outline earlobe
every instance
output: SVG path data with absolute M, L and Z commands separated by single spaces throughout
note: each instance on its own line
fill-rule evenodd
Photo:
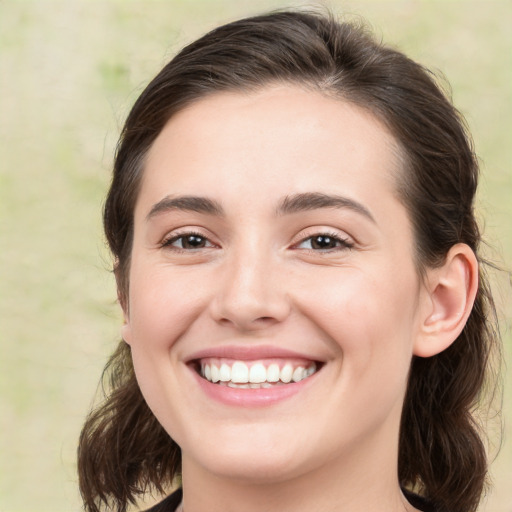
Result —
M 420 357 L 430 357 L 441 352 L 450 346 L 457 338 L 462 331 L 472 309 L 478 287 L 478 264 L 475 254 L 467 244 L 457 244 L 450 249 L 442 266 L 431 270 L 427 277 L 427 306 L 424 310 L 420 331 L 415 343 L 413 353 Z
M 122 294 L 118 291 L 118 299 L 122 309 L 123 313 L 123 325 L 121 328 L 121 335 L 123 340 L 129 345 L 131 345 L 131 326 L 127 304 L 127 302 Z
M 130 323 L 129 314 L 127 295 L 124 291 L 124 285 L 118 259 L 116 259 L 114 266 L 114 273 L 116 281 L 117 287 L 117 297 L 123 313 L 123 325 L 121 329 L 121 335 L 123 340 L 129 345 L 131 345 L 131 327 Z
M 129 319 L 125 316 L 123 325 L 121 328 L 121 335 L 123 340 L 129 345 L 131 345 L 131 325 Z

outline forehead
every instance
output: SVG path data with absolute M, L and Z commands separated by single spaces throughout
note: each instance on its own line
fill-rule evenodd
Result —
M 290 85 L 280 85 L 264 88 L 255 92 L 219 92 L 198 100 L 171 118 L 155 141 L 147 156 L 142 184 L 141 195 L 151 201 L 158 201 L 164 193 L 196 194 L 198 190 L 221 197 L 227 195 L 226 184 L 232 193 L 248 198 L 247 192 L 267 186 L 266 195 L 281 193 L 286 189 L 291 193 L 307 192 L 314 188 L 326 193 L 337 187 L 337 192 L 359 195 L 373 191 L 377 194 L 385 192 L 394 195 L 396 179 L 402 166 L 397 142 L 382 123 L 368 111 L 352 104 L 317 92 Z

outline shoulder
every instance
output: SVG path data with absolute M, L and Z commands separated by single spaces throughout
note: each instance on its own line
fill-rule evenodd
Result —
M 175 512 L 175 511 L 181 502 L 182 498 L 182 489 L 180 488 L 173 493 L 162 501 L 150 508 L 144 512 Z

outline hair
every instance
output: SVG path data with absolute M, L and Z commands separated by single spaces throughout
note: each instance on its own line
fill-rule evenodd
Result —
M 104 209 L 104 229 L 114 260 L 120 304 L 126 309 L 129 290 L 128 278 L 133 235 L 133 215 L 147 153 L 169 118 L 195 101 L 221 91 L 251 91 L 276 83 L 295 84 L 339 98 L 369 111 L 388 128 L 402 150 L 403 172 L 398 178 L 397 194 L 407 209 L 413 224 L 418 272 L 442 264 L 451 246 L 465 242 L 478 256 L 481 236 L 473 211 L 478 178 L 478 163 L 465 124 L 430 72 L 400 52 L 377 41 L 361 23 L 336 21 L 332 16 L 306 12 L 284 11 L 240 20 L 215 29 L 183 49 L 146 87 L 128 115 L 117 149 L 112 181 Z M 493 302 L 485 275 L 481 267 L 476 300 L 466 325 L 456 341 L 445 351 L 431 358 L 413 357 L 400 428 L 398 469 L 400 485 L 427 498 L 443 510 L 473 512 L 478 506 L 486 481 L 487 459 L 483 435 L 473 414 L 485 391 L 491 356 L 499 345 Z M 128 344 L 121 342 L 105 368 L 103 377 L 104 401 L 89 415 L 81 433 L 78 454 L 80 488 L 86 511 L 97 512 L 105 505 L 122 512 L 142 494 L 152 488 L 162 493 L 181 473 L 181 453 L 177 444 L 171 439 L 149 409 L 137 385 Z

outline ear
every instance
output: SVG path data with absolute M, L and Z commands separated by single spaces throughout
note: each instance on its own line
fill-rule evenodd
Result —
M 121 335 L 123 340 L 129 345 L 131 345 L 131 327 L 129 313 L 128 300 L 127 293 L 123 291 L 126 287 L 119 268 L 119 262 L 116 260 L 114 267 L 114 275 L 116 280 L 117 290 L 117 295 L 118 301 L 122 309 L 123 315 L 123 325 L 121 329 Z
M 121 328 L 121 335 L 123 340 L 129 345 L 131 345 L 132 340 L 132 336 L 131 325 L 129 317 L 126 311 L 123 310 L 123 325 Z
M 413 352 L 416 356 L 429 357 L 438 354 L 447 348 L 455 341 L 462 331 L 471 312 L 478 287 L 478 264 L 475 254 L 469 246 L 461 243 L 454 246 L 450 249 L 442 266 L 428 270 L 425 287 L 427 295 L 421 313 L 422 317 L 419 334 L 414 344 Z

